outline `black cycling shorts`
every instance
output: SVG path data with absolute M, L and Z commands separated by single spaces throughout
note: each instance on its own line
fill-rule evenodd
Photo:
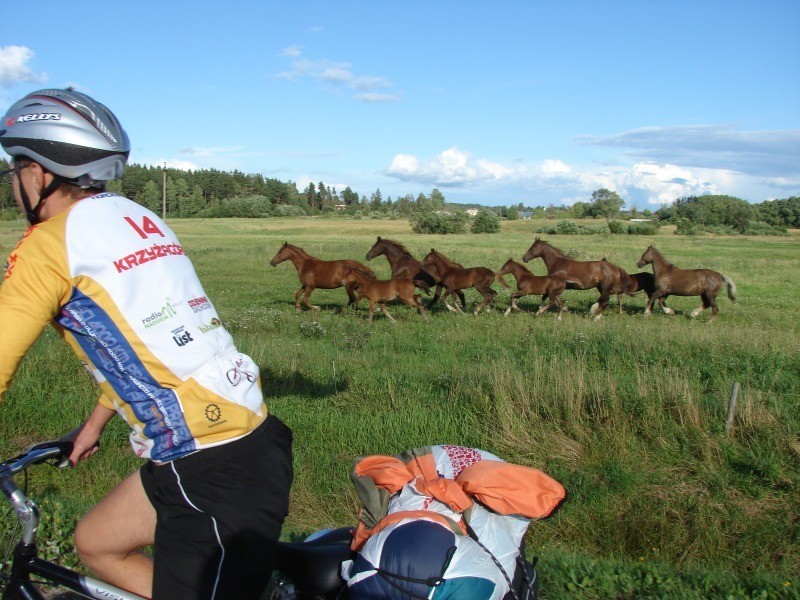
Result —
M 227 444 L 205 449 L 162 465 L 150 462 L 141 468 L 142 484 L 157 513 L 155 536 L 153 598 L 159 600 L 257 599 L 268 582 L 276 559 L 276 545 L 284 519 L 288 513 L 289 493 L 293 475 L 291 430 L 276 417 L 270 415 L 257 429 L 244 438 Z

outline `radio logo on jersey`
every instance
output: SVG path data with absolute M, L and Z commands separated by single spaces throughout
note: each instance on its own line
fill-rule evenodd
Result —
M 188 300 L 189 307 L 196 313 L 212 308 L 210 301 L 204 296 Z
M 177 315 L 177 308 L 180 306 L 181 302 L 175 302 L 168 298 L 167 298 L 163 306 L 158 310 L 153 312 L 147 317 L 141 320 L 146 329 L 172 318 Z

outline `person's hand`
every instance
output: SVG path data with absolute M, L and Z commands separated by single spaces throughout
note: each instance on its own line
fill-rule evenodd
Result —
M 73 449 L 68 458 L 71 465 L 76 466 L 78 462 L 87 459 L 99 450 L 99 436 L 100 432 L 95 432 L 85 423 L 60 438 L 63 441 L 70 441 L 73 445 Z
M 94 408 L 88 419 L 80 426 L 71 432 L 60 438 L 65 441 L 69 441 L 73 443 L 73 450 L 69 457 L 69 461 L 73 467 L 79 462 L 93 455 L 99 448 L 99 438 L 108 422 L 116 412 L 98 403 Z

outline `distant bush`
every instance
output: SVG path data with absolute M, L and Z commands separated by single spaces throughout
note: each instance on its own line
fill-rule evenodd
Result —
M 684 217 L 675 219 L 676 228 L 675 235 L 695 235 L 703 231 L 700 227 L 687 218 Z
M 483 233 L 497 233 L 500 229 L 500 219 L 496 213 L 488 210 L 480 210 L 472 223 L 471 232 L 476 234 Z
M 432 234 L 453 234 L 464 233 L 466 229 L 467 214 L 463 213 L 448 214 L 439 212 L 427 211 L 423 211 L 412 217 L 411 221 L 412 229 L 415 233 Z
M 770 235 L 774 236 L 776 235 L 780 236 L 784 235 L 788 235 L 786 228 L 778 226 L 773 226 L 767 223 L 758 221 L 748 223 L 744 231 L 744 235 Z
M 659 229 L 658 225 L 651 223 L 642 222 L 640 223 L 630 223 L 627 227 L 627 233 L 630 235 L 654 235 L 658 233 Z
M 627 223 L 617 220 L 612 220 L 608 222 L 608 228 L 611 234 L 644 235 L 654 235 L 658 233 L 659 225 L 651 222 L 643 222 Z
M 608 226 L 610 233 L 615 234 L 624 234 L 628 233 L 628 227 L 622 222 L 618 220 L 611 220 L 608 222 Z
M 535 233 L 543 233 L 553 235 L 596 235 L 609 233 L 609 228 L 606 224 L 598 225 L 580 225 L 570 220 L 560 220 L 554 225 L 543 226 L 534 230 Z
M 273 216 L 279 217 L 298 216 L 305 216 L 306 212 L 299 206 L 286 204 L 278 204 L 273 206 Z

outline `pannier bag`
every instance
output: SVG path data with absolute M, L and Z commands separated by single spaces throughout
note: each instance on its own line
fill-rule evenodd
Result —
M 351 600 L 371 599 L 500 600 L 507 598 L 526 600 L 535 592 L 535 572 L 522 551 L 524 534 L 531 520 L 550 516 L 566 498 L 566 492 L 560 483 L 539 470 L 509 463 L 486 451 L 453 445 L 438 445 L 408 450 L 397 456 L 369 456 L 356 461 L 351 477 L 362 504 L 352 546 L 357 555 L 341 565 Z

